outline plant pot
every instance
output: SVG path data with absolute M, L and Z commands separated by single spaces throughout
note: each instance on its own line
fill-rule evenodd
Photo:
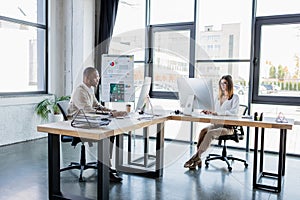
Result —
M 56 115 L 52 114 L 49 114 L 49 122 L 54 122 L 63 121 L 63 118 L 62 114 L 54 114 Z

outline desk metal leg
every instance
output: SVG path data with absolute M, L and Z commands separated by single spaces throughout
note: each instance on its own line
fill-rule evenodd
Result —
M 282 175 L 283 177 L 285 173 L 285 169 L 286 151 L 286 129 L 280 129 L 280 136 L 279 153 L 278 170 L 278 191 L 280 192 L 282 184 L 282 179 L 283 181 Z
M 163 175 L 164 156 L 164 123 L 159 123 L 161 124 L 157 124 L 157 130 L 156 147 L 156 177 L 159 177 Z
M 109 142 L 110 142 L 109 138 L 106 138 L 99 141 L 98 142 L 98 166 L 97 183 L 98 181 L 97 190 L 97 199 L 99 199 L 104 200 L 109 199 L 109 159 L 110 155 L 109 150 Z
M 261 129 L 261 139 L 260 154 L 260 164 L 259 173 L 262 173 L 263 172 L 264 162 L 264 130 L 266 129 L 262 128 Z
M 281 130 L 280 134 L 284 137 L 283 142 L 284 147 L 283 148 L 283 163 L 282 176 L 286 175 L 285 174 L 285 170 L 286 156 L 286 146 L 287 142 L 286 144 L 287 138 L 287 130 L 285 129 L 281 129 L 280 132 Z
M 62 196 L 62 194 L 60 188 L 60 152 L 59 135 L 51 134 L 49 132 L 48 137 L 48 171 L 49 195 L 49 199 L 56 199 L 60 196 Z
M 127 145 L 128 152 L 127 153 L 128 163 L 131 163 L 132 161 L 131 154 L 132 156 L 131 152 L 132 154 L 131 146 L 132 148 L 132 141 L 131 143 L 132 139 L 132 133 L 131 130 L 128 134 L 128 147 Z
M 257 160 L 258 154 L 257 156 L 258 152 L 258 134 L 259 128 L 257 127 L 255 127 L 255 132 L 254 147 L 254 153 L 253 168 L 253 187 L 256 188 L 257 186 Z
M 144 156 L 140 159 L 145 162 L 143 164 L 137 163 L 135 163 L 137 159 L 133 161 L 131 161 L 131 142 L 128 142 L 128 154 L 127 154 L 129 158 L 127 164 L 123 162 L 123 149 L 123 141 L 122 136 L 117 136 L 117 141 L 116 146 L 117 144 L 118 150 L 116 154 L 116 160 L 117 158 L 116 166 L 117 170 L 127 173 L 131 173 L 147 177 L 156 178 L 162 176 L 163 172 L 164 146 L 164 123 L 159 123 L 161 124 L 157 124 L 156 146 L 156 150 L 155 155 L 149 155 L 148 152 L 149 148 L 148 143 L 149 136 L 147 132 L 144 132 L 144 138 L 147 146 L 145 147 L 144 148 L 144 155 L 153 158 L 151 157 L 155 158 L 153 164 L 148 162 L 150 160 L 145 160 Z M 130 132 L 129 135 L 128 140 L 130 141 L 131 139 Z M 147 126 L 146 129 L 148 128 Z M 147 140 L 145 139 L 148 138 Z
M 285 129 L 281 129 L 280 132 L 280 136 L 278 160 L 278 169 L 277 173 L 273 173 L 264 171 L 263 168 L 263 155 L 260 156 L 260 170 L 258 176 L 257 173 L 257 161 L 258 155 L 257 157 L 258 149 L 258 128 L 255 128 L 255 137 L 254 152 L 254 156 L 253 177 L 253 187 L 257 189 L 262 189 L 275 192 L 280 192 L 281 190 L 282 185 L 283 177 L 285 173 L 286 148 L 286 134 L 287 130 Z M 261 183 L 262 178 L 272 178 L 276 180 L 277 182 L 277 186 L 274 186 Z M 261 154 L 264 154 L 264 129 L 262 129 L 261 142 Z
M 131 143 L 132 136 L 131 132 L 129 132 L 128 139 L 128 154 L 127 152 L 128 160 L 128 164 L 130 165 L 134 165 L 147 168 L 153 166 L 155 163 L 155 155 L 150 155 L 149 152 L 149 139 L 150 139 L 148 127 L 144 127 L 146 128 L 143 128 L 144 149 L 144 153 L 143 156 L 136 158 L 133 161 L 132 158 L 132 150 L 131 152 L 132 141 Z
M 124 137 L 122 133 L 121 135 L 117 135 L 116 138 L 116 154 L 115 158 L 116 160 L 116 164 L 115 162 L 116 169 L 119 169 L 123 164 L 123 150 L 124 146 L 123 148 Z M 131 132 L 129 132 L 129 134 L 130 136 Z M 129 136 L 128 137 L 129 140 Z
M 144 145 L 144 166 L 148 166 L 149 152 L 149 132 L 148 127 L 143 129 Z

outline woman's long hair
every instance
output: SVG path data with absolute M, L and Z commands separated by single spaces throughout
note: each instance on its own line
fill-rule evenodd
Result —
M 220 100 L 222 98 L 223 92 L 221 88 L 221 82 L 223 79 L 227 81 L 228 85 L 227 83 L 227 87 L 229 98 L 230 99 L 231 99 L 233 95 L 233 81 L 231 75 L 224 75 L 224 77 L 223 75 L 219 81 L 219 92 L 218 99 Z

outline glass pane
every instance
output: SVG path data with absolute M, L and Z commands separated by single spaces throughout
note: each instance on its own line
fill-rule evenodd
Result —
M 145 30 L 143 29 L 138 29 L 140 30 L 127 31 L 129 32 L 118 34 L 114 34 L 109 48 L 109 54 L 120 55 L 134 55 L 134 60 L 137 61 L 143 61 L 145 58 Z
M 157 32 L 154 33 L 153 55 L 153 81 L 154 85 L 152 89 L 155 91 L 167 91 L 172 92 L 177 91 L 177 78 L 185 76 L 188 77 L 189 73 L 189 57 L 190 41 L 189 37 L 190 35 L 190 31 L 173 31 L 169 30 L 171 31 Z
M 134 65 L 134 79 L 135 95 L 135 102 L 137 103 L 142 87 L 144 80 L 144 64 L 136 63 Z
M 145 47 L 145 1 L 135 0 L 123 0 L 125 1 L 120 1 L 118 7 L 118 11 L 116 21 L 113 32 L 113 36 L 110 45 L 109 53 L 119 55 L 121 54 L 134 55 L 134 60 L 139 61 L 144 60 L 145 55 L 144 51 Z
M 300 93 L 300 48 L 299 50 L 300 42 L 300 24 L 287 24 L 283 25 L 266 25 L 261 27 L 261 49 L 259 63 L 259 95 L 270 96 L 290 96 L 299 97 Z
M 267 16 L 274 15 L 293 14 L 299 14 L 300 1 L 298 0 L 257 0 L 257 12 L 256 16 Z
M 10 1 L 1 0 L 0 3 L 0 16 L 3 16 L 17 19 L 32 22 L 34 23 L 45 24 L 45 0 L 8 0 Z
M 191 124 L 190 122 L 176 121 L 169 120 L 165 123 L 164 130 L 165 138 L 175 140 L 186 141 L 190 141 L 190 136 Z M 161 99 L 159 99 L 151 98 L 151 102 L 155 110 L 164 110 L 168 111 L 173 110 L 173 111 L 178 109 L 180 110 L 181 108 L 179 104 L 179 100 Z M 195 137 L 198 137 L 199 132 L 193 134 L 197 136 Z M 200 124 L 204 124 L 202 123 L 197 123 Z
M 138 29 L 144 28 L 145 26 L 145 1 L 137 0 L 123 0 L 119 2 L 117 16 L 114 28 L 113 33 L 118 35 L 118 34 Z
M 189 22 L 193 22 L 194 20 L 194 0 L 184 0 L 186 1 L 178 0 L 151 0 L 150 3 L 150 24 L 161 24 L 170 23 Z
M 195 73 L 195 77 L 198 78 L 204 77 L 205 78 L 211 78 L 213 81 L 214 90 L 214 94 L 216 97 L 218 90 L 218 82 L 220 78 L 224 75 L 229 74 L 232 76 L 234 84 L 234 93 L 239 94 L 240 104 L 243 104 L 248 105 L 248 97 L 249 83 L 249 79 L 250 63 L 198 63 L 196 64 Z
M 45 91 L 45 31 L 40 29 L 34 28 L 29 26 L 0 21 L 0 60 L 0 93 L 5 92 L 18 92 L 41 91 Z
M 196 59 L 199 60 L 207 59 L 208 56 L 211 59 L 250 59 L 251 24 L 251 18 L 252 0 L 226 0 L 228 1 L 220 0 L 203 0 L 198 3 L 197 33 L 196 40 L 197 44 L 196 51 Z M 203 50 L 205 54 L 201 53 Z

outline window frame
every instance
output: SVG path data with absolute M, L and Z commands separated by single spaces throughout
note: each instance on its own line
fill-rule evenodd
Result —
M 299 105 L 300 97 L 291 97 L 273 96 L 269 96 L 259 95 L 259 74 L 260 68 L 259 63 L 260 51 L 261 31 L 261 27 L 265 25 L 275 25 L 295 23 L 300 23 L 300 14 L 294 14 L 290 15 L 281 15 L 262 17 L 256 17 L 255 21 L 254 46 L 254 56 L 252 60 L 253 68 L 253 88 L 252 86 L 253 92 L 252 99 L 251 103 L 258 104 L 266 104 L 289 105 L 295 105 L 293 106 Z
M 154 77 L 153 64 L 153 60 L 154 56 L 153 47 L 154 36 L 155 32 L 163 32 L 167 30 L 170 31 L 189 30 L 190 32 L 190 51 L 189 60 L 190 58 L 189 67 L 189 77 L 192 78 L 194 77 L 195 54 L 195 26 L 193 22 L 192 22 L 187 23 L 165 24 L 155 25 L 151 25 L 148 27 L 149 33 L 149 54 L 145 54 L 149 56 L 146 59 L 149 66 L 149 73 L 151 77 Z M 152 98 L 165 99 L 178 99 L 178 92 L 169 92 L 153 91 L 152 87 L 153 83 L 153 79 L 152 82 L 150 90 L 150 97 Z

